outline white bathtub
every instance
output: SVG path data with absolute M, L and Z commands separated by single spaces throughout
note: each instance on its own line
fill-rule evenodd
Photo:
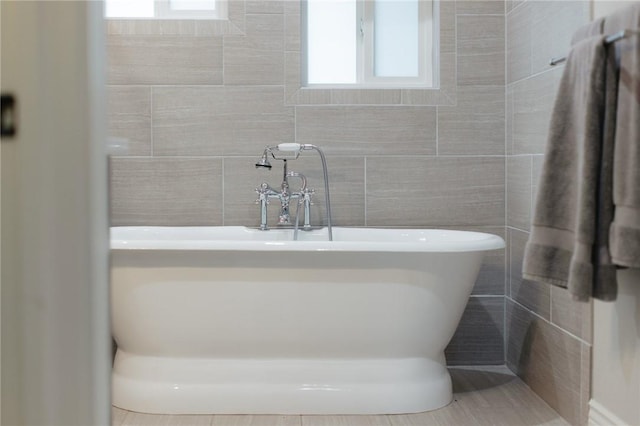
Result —
M 475 281 L 485 251 L 505 247 L 502 238 L 489 234 L 442 230 L 372 229 L 333 228 L 334 242 L 326 241 L 326 230 L 299 233 L 300 241 L 291 241 L 292 230 L 262 231 L 241 227 L 116 227 L 111 230 L 112 266 L 111 291 L 113 334 L 118 346 L 113 372 L 113 403 L 120 408 L 147 413 L 184 414 L 369 414 L 414 413 L 442 407 L 452 400 L 451 384 L 443 352 L 458 324 Z

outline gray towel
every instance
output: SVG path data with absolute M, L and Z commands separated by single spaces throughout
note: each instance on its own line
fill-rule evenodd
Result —
M 607 181 L 611 181 L 611 161 L 613 139 L 612 108 L 606 108 L 607 103 L 615 108 L 616 81 L 614 56 L 604 47 L 604 36 L 595 36 L 575 43 L 568 57 L 555 101 L 530 238 L 525 250 L 523 273 L 525 278 L 568 288 L 575 300 L 587 300 L 593 295 L 606 299 L 616 296 L 615 268 L 610 259 L 608 248 L 608 230 L 612 213 L 610 189 L 606 188 Z
M 621 266 L 640 268 L 640 35 L 635 35 L 616 42 L 615 48 L 619 62 L 619 78 L 614 157 L 613 198 L 615 206 L 615 214 L 610 230 L 610 247 L 614 263 Z M 610 34 L 625 29 L 638 29 L 640 25 L 640 3 L 636 3 L 606 18 L 605 31 Z
M 604 17 L 601 17 L 577 29 L 572 36 L 571 44 L 572 46 L 581 41 L 585 39 L 603 34 L 604 23 L 605 21 Z

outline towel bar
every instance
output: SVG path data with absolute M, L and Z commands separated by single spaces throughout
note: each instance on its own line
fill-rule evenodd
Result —
M 627 37 L 634 35 L 640 34 L 640 31 L 636 30 L 630 30 L 626 29 L 628 30 L 623 30 L 608 36 L 605 38 L 604 42 L 606 45 L 610 44 Z M 554 66 L 565 61 L 566 61 L 567 57 L 566 56 L 562 57 L 552 58 L 549 63 L 549 65 Z

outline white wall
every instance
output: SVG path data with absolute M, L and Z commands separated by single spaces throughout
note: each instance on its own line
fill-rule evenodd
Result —
M 626 270 L 618 272 L 619 282 L 619 293 L 616 302 L 594 301 L 594 329 L 593 362 L 591 402 L 592 410 L 599 411 L 617 424 L 640 425 L 640 270 Z
M 104 152 L 105 126 L 104 31 L 102 27 L 102 6 L 100 2 L 1 1 L 0 5 L 2 54 L 1 90 L 16 95 L 19 121 L 16 138 L 3 139 L 1 147 L 2 295 L 2 425 L 107 425 L 110 413 L 110 340 L 108 306 L 108 237 L 106 156 Z
M 619 294 L 615 302 L 594 301 L 593 356 L 590 423 L 597 424 L 613 423 L 617 425 L 640 425 L 640 270 L 626 270 L 618 272 Z M 593 2 L 593 19 L 605 16 L 626 5 L 631 2 L 598 0 Z

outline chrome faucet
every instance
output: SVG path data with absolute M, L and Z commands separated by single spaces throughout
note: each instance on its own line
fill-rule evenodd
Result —
M 260 204 L 261 217 L 260 230 L 268 230 L 267 219 L 267 207 L 270 203 L 270 199 L 277 199 L 280 203 L 280 210 L 278 222 L 279 225 L 291 225 L 291 219 L 290 208 L 291 200 L 297 200 L 304 204 L 304 215 L 303 230 L 311 230 L 309 210 L 311 203 L 311 196 L 315 191 L 311 189 L 307 189 L 307 182 L 306 178 L 303 174 L 292 171 L 288 171 L 287 163 L 287 159 L 282 159 L 283 163 L 283 178 L 280 187 L 280 191 L 274 190 L 267 182 L 263 182 L 256 190 L 259 196 L 255 203 Z M 297 178 L 301 179 L 301 188 L 296 192 L 291 192 L 289 182 L 289 178 Z M 264 155 L 256 166 L 270 168 L 272 167 Z
M 286 225 L 291 224 L 289 207 L 292 199 L 298 199 L 296 214 L 294 241 L 297 237 L 300 205 L 304 206 L 304 217 L 303 230 L 310 230 L 310 206 L 313 204 L 311 200 L 314 190 L 307 188 L 307 182 L 305 176 L 299 173 L 287 171 L 287 158 L 279 158 L 275 156 L 274 152 L 294 153 L 288 159 L 297 159 L 303 150 L 314 150 L 319 153 L 322 165 L 325 194 L 325 204 L 327 221 L 328 237 L 329 241 L 333 241 L 332 226 L 332 220 L 326 159 L 322 150 L 318 147 L 311 144 L 283 143 L 276 146 L 267 146 L 258 162 L 255 164 L 256 168 L 272 168 L 269 159 L 269 154 L 274 159 L 284 161 L 283 179 L 280 192 L 274 189 L 264 181 L 256 191 L 260 196 L 255 203 L 260 204 L 261 218 L 260 229 L 267 230 L 267 209 L 270 199 L 277 198 L 281 204 L 279 220 L 279 225 Z M 289 189 L 289 177 L 301 178 L 302 182 L 301 189 L 297 192 L 291 193 Z

